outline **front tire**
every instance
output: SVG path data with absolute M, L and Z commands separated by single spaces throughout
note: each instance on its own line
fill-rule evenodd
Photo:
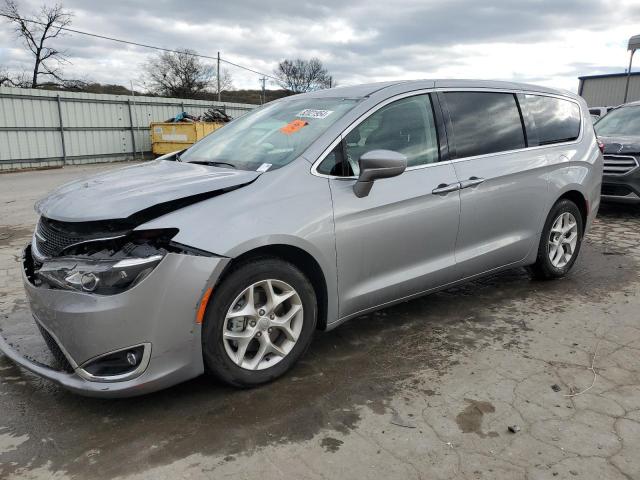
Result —
M 205 368 L 207 372 L 234 386 L 247 388 L 269 382 L 279 377 L 292 367 L 308 348 L 316 327 L 317 315 L 316 297 L 312 284 L 296 266 L 280 259 L 269 257 L 263 257 L 240 264 L 229 273 L 216 288 L 206 311 L 202 329 L 202 345 Z
M 582 216 L 576 204 L 567 199 L 561 199 L 552 208 L 547 218 L 540 240 L 536 263 L 529 268 L 534 278 L 542 280 L 561 278 L 569 272 L 576 260 L 580 250 L 584 232 Z

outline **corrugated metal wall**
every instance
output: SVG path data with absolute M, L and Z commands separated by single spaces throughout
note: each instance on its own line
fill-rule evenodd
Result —
M 626 76 L 617 76 L 605 77 L 585 78 L 581 81 L 581 95 L 587 102 L 590 107 L 595 107 L 616 106 L 623 103 L 626 80 Z M 640 100 L 640 75 L 632 74 L 629 85 L 628 102 Z
M 256 107 L 256 105 L 140 96 L 134 97 L 80 93 L 73 93 L 0 87 L 0 170 L 79 163 L 127 160 L 149 155 L 151 150 L 149 124 L 154 121 L 163 121 L 183 111 L 199 116 L 212 106 L 222 108 L 231 116 L 235 118 Z

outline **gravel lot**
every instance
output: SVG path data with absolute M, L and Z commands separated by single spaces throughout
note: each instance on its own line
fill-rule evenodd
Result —
M 0 478 L 262 478 L 286 478 L 511 479 L 640 479 L 640 206 L 604 205 L 570 277 L 557 282 L 533 282 L 519 269 L 358 318 L 329 333 L 317 335 L 307 357 L 283 379 L 260 389 L 239 392 L 202 377 L 159 393 L 135 399 L 108 401 L 78 397 L 21 370 L 0 356 Z M 32 208 L 33 201 L 58 184 L 114 166 L 102 165 L 0 175 L 0 324 L 10 326 L 32 322 L 24 301 L 17 260 L 22 246 L 28 241 L 36 218 Z M 516 424 L 516 434 L 507 428 Z

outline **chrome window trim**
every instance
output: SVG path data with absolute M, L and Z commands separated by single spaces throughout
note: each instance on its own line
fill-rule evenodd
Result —
M 317 169 L 320 164 L 333 149 L 339 143 L 357 126 L 377 111 L 390 103 L 404 98 L 438 92 L 466 92 L 518 94 L 544 96 L 569 101 L 577 105 L 580 112 L 580 131 L 577 139 L 565 142 L 542 145 L 461 158 L 408 167 L 405 171 L 411 171 L 439 165 L 449 164 L 472 160 L 511 154 L 520 152 L 564 146 L 575 145 L 583 141 L 585 119 L 583 109 L 579 102 L 568 96 L 557 94 L 527 90 L 474 87 L 438 87 L 405 92 L 391 97 L 377 104 L 354 120 L 322 153 L 312 165 L 310 171 L 312 175 L 323 178 L 344 180 L 357 179 L 357 176 L 337 176 L 319 173 Z

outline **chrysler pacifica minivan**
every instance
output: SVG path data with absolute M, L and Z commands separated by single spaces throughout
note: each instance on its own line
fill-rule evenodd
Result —
M 255 386 L 282 376 L 304 354 L 316 330 L 328 330 L 353 317 L 504 269 L 527 267 L 535 278 L 552 279 L 564 276 L 576 261 L 584 235 L 599 207 L 603 162 L 585 102 L 575 95 L 546 88 L 515 83 L 453 80 L 392 82 L 331 89 L 279 99 L 238 118 L 184 151 L 62 186 L 35 205 L 40 216 L 32 241 L 24 250 L 23 277 L 31 312 L 59 365 L 49 368 L 26 359 L 0 338 L 0 347 L 16 363 L 73 391 L 92 396 L 129 396 L 157 390 L 207 372 L 237 387 Z

